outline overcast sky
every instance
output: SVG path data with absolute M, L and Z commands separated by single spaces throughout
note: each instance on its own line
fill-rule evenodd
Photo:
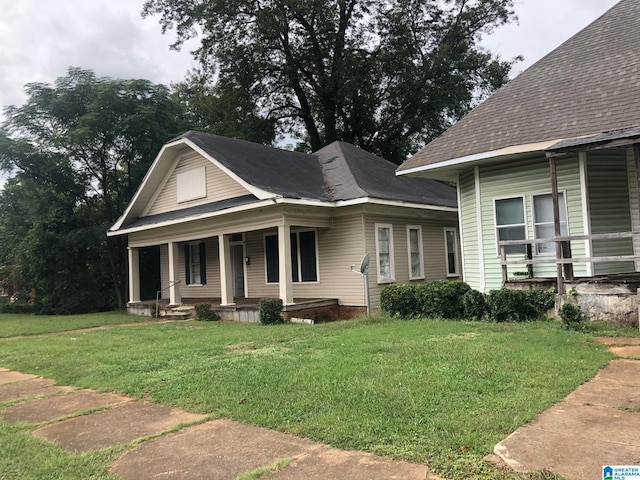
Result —
M 64 75 L 69 65 L 92 70 L 98 75 L 119 78 L 142 78 L 167 85 L 183 78 L 187 70 L 196 66 L 189 53 L 194 43 L 179 52 L 168 49 L 174 37 L 161 34 L 157 17 L 142 19 L 140 13 L 143 0 L 0 0 L 0 107 L 22 104 L 25 100 L 23 88 L 27 82 L 53 82 L 56 78 Z M 485 46 L 506 60 L 522 54 L 525 60 L 516 65 L 514 73 L 519 73 L 616 4 L 618 0 L 514 0 L 519 22 L 498 29 L 483 42 Z

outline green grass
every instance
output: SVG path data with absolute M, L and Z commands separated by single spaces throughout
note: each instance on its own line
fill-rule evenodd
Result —
M 0 314 L 0 338 L 5 338 L 19 336 L 25 336 L 61 332 L 73 330 L 126 323 L 131 323 L 149 320 L 148 318 L 131 316 L 120 312 L 106 312 L 104 313 L 99 313 L 79 315 L 57 316 L 47 316 L 16 314 Z
M 594 375 L 613 356 L 589 335 L 566 331 L 554 322 L 503 324 L 421 320 L 405 321 L 377 318 L 312 326 L 288 325 L 270 326 L 224 323 L 187 322 L 129 327 L 0 342 L 0 366 L 56 379 L 59 384 L 119 392 L 202 413 L 207 413 L 302 436 L 340 448 L 357 449 L 428 464 L 438 473 L 451 479 L 550 478 L 554 476 L 508 476 L 482 461 L 495 444 Z

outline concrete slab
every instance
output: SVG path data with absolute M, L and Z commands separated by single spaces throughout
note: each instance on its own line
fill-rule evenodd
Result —
M 425 478 L 437 478 L 427 476 L 427 466 L 398 461 L 383 457 L 377 457 L 368 453 L 353 451 L 343 451 L 328 447 L 322 447 L 295 459 L 291 465 L 281 471 L 261 477 L 266 480 L 296 480 L 300 479 L 311 480 L 327 480 L 338 479 L 361 480 L 393 480 L 397 479 L 412 480 L 425 480 Z
M 640 362 L 634 360 L 624 359 L 615 359 L 608 365 L 600 371 L 592 381 L 611 379 L 625 385 L 631 386 L 640 387 Z
M 110 446 L 124 444 L 142 437 L 163 432 L 179 424 L 201 420 L 206 416 L 189 413 L 181 410 L 138 402 L 130 402 L 103 411 L 73 418 L 39 428 L 34 431 L 34 435 L 56 443 L 69 451 L 80 452 L 95 450 Z
M 606 406 L 614 408 L 624 408 L 633 409 L 640 408 L 640 389 L 636 388 L 631 388 L 627 385 L 618 381 L 610 379 L 600 379 L 596 381 L 591 381 L 581 386 L 565 398 L 565 402 L 580 405 L 589 405 Z
M 627 358 L 635 358 L 640 359 L 640 345 L 635 345 L 631 346 L 613 346 L 609 347 L 609 350 L 616 355 L 620 357 Z
M 48 396 L 55 395 L 61 392 L 71 391 L 71 387 L 55 386 L 53 380 L 38 378 L 32 378 L 32 379 L 7 383 L 0 385 L 0 402 L 19 400 L 40 396 Z
M 36 375 L 26 374 L 19 372 L 2 369 L 0 372 L 0 385 L 10 383 L 27 380 L 31 379 L 38 378 Z
M 58 418 L 77 413 L 90 409 L 100 407 L 110 406 L 126 402 L 130 400 L 129 398 L 121 395 L 114 394 L 100 393 L 90 390 L 80 390 L 71 392 L 61 395 L 56 395 L 11 406 L 7 408 L 4 417 L 5 421 L 10 423 L 23 422 L 35 423 L 48 422 Z
M 114 465 L 110 471 L 119 475 L 125 480 L 169 479 L 212 480 L 227 480 L 260 467 L 271 465 L 276 459 L 296 457 L 321 447 L 309 440 L 226 420 L 214 420 L 145 442 L 121 457 Z
M 598 340 L 602 343 L 608 346 L 615 345 L 640 345 L 640 337 L 599 337 Z

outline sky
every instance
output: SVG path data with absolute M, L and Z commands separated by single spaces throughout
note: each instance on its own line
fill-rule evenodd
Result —
M 189 53 L 197 46 L 193 41 L 178 52 L 169 49 L 174 35 L 162 35 L 158 17 L 141 18 L 142 0 L 0 0 L 0 108 L 9 105 L 21 105 L 25 100 L 24 84 L 35 82 L 52 83 L 57 78 L 65 75 L 69 66 L 93 70 L 97 75 L 123 79 L 140 78 L 167 85 L 182 80 L 189 69 L 198 66 Z M 594 20 L 615 4 L 619 0 L 514 0 L 518 22 L 498 28 L 483 40 L 483 46 L 507 60 L 521 54 L 525 59 L 514 67 L 513 74 L 519 73 Z M 4 177 L 0 172 L 0 188 Z

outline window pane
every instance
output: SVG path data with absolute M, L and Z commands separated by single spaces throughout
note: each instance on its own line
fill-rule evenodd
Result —
M 552 194 L 546 194 L 544 195 L 537 195 L 533 197 L 534 211 L 534 223 L 554 223 Z M 566 222 L 566 210 L 563 192 L 560 192 L 558 198 L 560 218 L 560 222 Z
M 304 282 L 313 281 L 317 281 L 316 249 L 315 231 L 299 232 L 300 250 L 300 261 L 302 280 Z
M 456 232 L 452 230 L 446 230 L 445 233 L 446 240 L 447 262 L 447 272 L 449 275 L 453 275 L 457 274 L 456 249 L 457 251 L 456 238 Z
M 190 270 L 191 284 L 200 284 L 202 283 L 200 267 L 200 245 L 190 245 L 190 257 L 191 259 Z
M 509 199 L 496 200 L 495 204 L 496 214 L 496 221 L 497 225 L 505 225 L 524 224 L 523 198 L 513 198 Z
M 535 234 L 536 238 L 553 238 L 555 234 L 555 229 L 553 224 L 535 225 Z M 551 243 L 536 244 L 536 249 L 537 253 L 555 253 L 555 243 L 549 242 Z
M 279 268 L 278 245 L 278 239 L 277 235 L 270 235 L 265 237 L 265 250 L 266 256 L 267 278 L 267 282 L 279 282 Z
M 515 240 L 525 240 L 525 226 L 518 226 L 516 227 L 498 227 L 498 241 Z M 527 251 L 525 245 L 511 245 L 506 247 L 506 254 L 523 254 Z
M 389 254 L 390 245 L 389 236 L 390 238 L 389 232 L 389 228 L 378 228 L 378 249 L 381 254 Z

